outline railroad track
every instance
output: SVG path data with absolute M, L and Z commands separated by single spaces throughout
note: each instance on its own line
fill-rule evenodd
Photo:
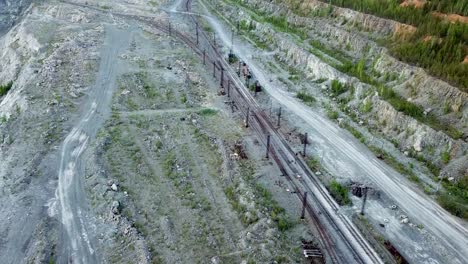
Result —
M 283 175 L 288 179 L 299 199 L 302 200 L 304 191 L 310 193 L 314 204 L 318 205 L 319 212 L 316 212 L 309 202 L 306 209 L 312 221 L 318 228 L 324 248 L 334 263 L 349 263 L 352 261 L 341 255 L 337 250 L 336 245 L 330 235 L 329 230 L 317 214 L 323 214 L 328 221 L 328 226 L 335 230 L 346 243 L 356 262 L 361 263 L 382 263 L 381 259 L 352 223 L 347 217 L 337 212 L 340 209 L 338 205 L 314 174 L 308 167 L 304 160 L 296 155 L 285 139 L 273 125 L 266 114 L 260 107 L 243 83 L 233 71 L 215 45 L 209 41 L 209 38 L 204 30 L 198 28 L 197 16 L 189 15 L 195 25 L 197 33 L 197 39 L 201 33 L 204 40 L 207 41 L 214 55 L 213 61 L 216 61 L 220 69 L 226 71 L 228 76 L 227 85 L 232 81 L 235 89 L 241 98 L 236 97 L 230 91 L 230 96 L 246 117 L 248 111 L 252 111 L 252 118 L 249 122 L 250 127 L 256 131 L 261 141 L 266 147 L 265 136 L 270 134 L 271 146 L 269 149 L 270 155 L 279 167 Z M 186 0 L 185 5 L 186 12 L 191 13 L 192 0 Z M 226 82 L 221 76 L 222 86 L 226 87 Z M 297 181 L 299 181 L 304 188 L 301 189 Z M 301 178 L 296 178 L 295 175 L 301 175 Z M 200 45 L 200 39 L 196 42 Z
M 267 146 L 266 137 L 270 136 L 269 156 L 274 160 L 283 175 L 290 183 L 294 192 L 302 202 L 304 192 L 308 192 L 310 200 L 307 204 L 306 209 L 310 223 L 316 227 L 319 233 L 322 248 L 333 263 L 383 263 L 378 255 L 348 218 L 338 212 L 339 206 L 320 181 L 310 169 L 302 158 L 297 156 L 285 139 L 273 124 L 250 93 L 248 89 L 243 82 L 228 63 L 205 31 L 199 27 L 198 16 L 192 13 L 192 0 L 185 0 L 185 15 L 193 27 L 192 32 L 185 33 L 169 21 L 165 21 L 151 16 L 131 15 L 115 12 L 92 6 L 68 2 L 66 3 L 87 8 L 146 23 L 156 29 L 182 41 L 188 46 L 199 56 L 203 58 L 204 64 L 208 67 L 212 66 L 214 77 L 220 79 L 220 85 L 228 89 L 228 97 L 245 117 L 249 113 L 249 126 L 257 135 L 262 144 Z M 300 179 L 296 175 L 301 175 Z

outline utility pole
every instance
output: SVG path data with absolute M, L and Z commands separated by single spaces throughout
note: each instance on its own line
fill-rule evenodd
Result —
M 249 126 L 249 117 L 250 107 L 248 107 L 247 110 L 245 122 L 245 127 L 248 128 Z
M 221 79 L 220 84 L 221 88 L 224 88 L 224 69 L 221 65 Z
M 233 55 L 234 47 L 234 29 L 232 29 L 231 40 L 231 47 L 230 54 Z
M 302 208 L 301 219 L 305 219 L 305 211 L 307 204 L 307 192 L 304 192 L 303 199 L 303 204 Z
M 269 159 L 269 155 L 270 141 L 270 137 L 272 136 L 268 135 L 267 138 L 266 154 L 266 159 Z
M 272 112 L 272 103 L 273 103 L 271 99 L 270 101 L 269 115 L 270 119 L 271 118 Z
M 203 52 L 203 64 L 206 65 L 206 49 L 204 49 Z
M 228 99 L 230 96 L 230 90 L 231 82 L 229 78 L 228 80 L 227 93 Z
M 305 133 L 304 141 L 303 156 L 306 157 L 306 149 L 308 142 L 308 133 Z
M 234 112 L 234 101 L 231 102 L 231 108 L 233 114 Z
M 213 39 L 215 50 L 216 48 L 216 34 L 217 33 L 213 32 Z
M 361 211 L 361 215 L 364 215 L 365 204 L 367 199 L 367 194 L 368 188 L 366 185 L 364 188 L 364 194 L 362 206 Z
M 280 123 L 281 117 L 282 108 L 280 107 L 278 111 L 278 115 L 277 126 L 280 127 Z
M 243 63 L 239 60 L 238 74 L 239 78 L 241 75 L 241 63 Z
M 213 77 L 217 78 L 216 77 L 216 63 L 217 62 L 213 61 Z
M 199 44 L 199 36 L 198 23 L 196 23 L 196 39 L 197 47 Z
M 169 36 L 171 36 L 172 28 L 171 23 L 169 20 L 168 30 L 169 32 Z

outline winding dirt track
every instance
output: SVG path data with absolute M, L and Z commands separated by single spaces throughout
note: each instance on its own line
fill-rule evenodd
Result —
M 82 162 L 82 154 L 91 140 L 95 137 L 97 132 L 110 112 L 110 103 L 115 85 L 118 69 L 117 59 L 119 52 L 129 45 L 129 35 L 131 35 L 131 29 L 123 30 L 118 29 L 113 25 L 108 25 L 105 30 L 106 34 L 105 41 L 101 53 L 101 60 L 95 83 L 88 97 L 88 101 L 83 105 L 81 117 L 65 139 L 61 147 L 60 167 L 56 197 L 59 206 L 60 218 L 63 226 L 61 250 L 59 257 L 59 263 L 98 263 L 98 257 L 93 248 L 93 234 L 89 231 L 91 227 L 88 220 L 83 182 L 84 176 L 84 168 Z

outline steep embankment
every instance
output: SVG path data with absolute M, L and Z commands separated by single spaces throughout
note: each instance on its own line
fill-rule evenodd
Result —
M 304 72 L 305 76 L 313 79 L 336 80 L 353 88 L 329 94 L 337 99 L 337 106 L 354 121 L 365 125 L 376 134 L 384 136 L 406 155 L 413 157 L 430 169 L 432 176 L 442 176 L 451 180 L 462 179 L 466 176 L 467 152 L 468 147 L 464 138 L 468 131 L 468 115 L 467 94 L 459 89 L 429 75 L 422 69 L 401 62 L 393 58 L 380 43 L 379 39 L 401 33 L 415 31 L 411 26 L 342 8 L 331 8 L 320 1 L 306 1 L 298 7 L 290 8 L 286 5 L 256 0 L 232 3 L 245 7 L 241 12 L 228 5 L 218 5 L 231 19 L 240 21 L 240 27 L 254 40 L 264 46 L 275 49 L 277 59 Z M 309 16 L 300 16 L 296 14 L 297 8 Z M 366 104 L 365 110 L 359 106 Z
M 32 0 L 9 1 L 7 0 L 0 0 L 0 36 L 9 30 L 19 19 L 24 11 L 28 8 L 32 1 Z

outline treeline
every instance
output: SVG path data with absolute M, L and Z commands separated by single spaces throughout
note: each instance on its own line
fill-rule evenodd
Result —
M 428 1 L 423 8 L 407 7 L 400 7 L 402 1 L 392 0 L 388 1 L 378 0 L 364 0 L 360 1 L 350 0 L 323 0 L 323 2 L 332 3 L 333 5 L 353 9 L 362 12 L 416 26 L 418 31 L 408 39 L 395 38 L 390 41 L 386 42 L 393 55 L 403 61 L 425 68 L 430 74 L 445 80 L 460 88 L 462 91 L 468 91 L 468 64 L 463 62 L 468 55 L 468 25 L 459 22 L 453 23 L 445 21 L 440 18 L 433 15 L 432 12 L 453 13 L 464 15 L 468 15 L 468 0 L 455 1 L 443 0 L 438 0 Z
M 462 62 L 467 54 L 467 48 L 462 38 L 454 37 L 450 34 L 444 38 L 432 37 L 416 36 L 408 40 L 396 40 L 392 43 L 388 44 L 391 52 L 394 56 L 403 61 L 414 64 L 426 69 L 431 74 L 445 80 L 457 86 L 462 90 L 468 92 L 468 64 Z
M 425 5 L 421 8 L 417 8 L 413 6 L 409 6 L 403 7 L 399 5 L 404 1 L 396 0 L 363 0 L 359 1 L 351 0 L 320 0 L 323 2 L 330 3 L 333 5 L 353 9 L 365 13 L 373 14 L 378 16 L 387 18 L 409 24 L 416 25 L 432 17 L 432 12 L 437 12 L 449 14 L 451 13 L 468 16 L 468 0 L 460 0 L 456 1 L 450 0 L 435 0 L 427 1 Z

